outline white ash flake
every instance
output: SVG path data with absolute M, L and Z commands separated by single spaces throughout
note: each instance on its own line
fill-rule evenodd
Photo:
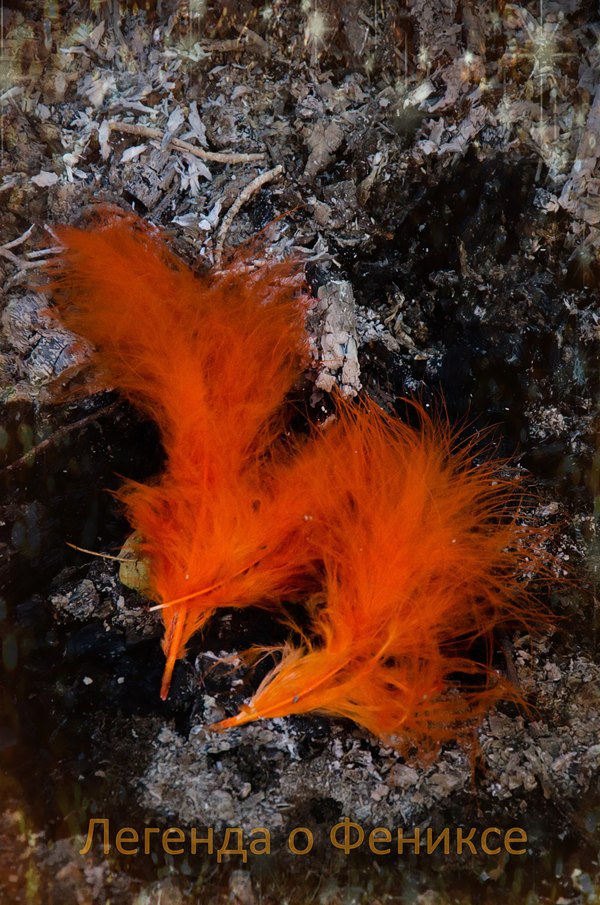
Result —
M 121 163 L 125 163 L 134 159 L 142 154 L 148 148 L 147 144 L 143 144 L 139 145 L 133 146 L 124 151 L 121 157 Z
M 49 187 L 54 185 L 58 182 L 60 177 L 55 172 L 41 171 L 31 178 L 31 182 L 41 188 Z

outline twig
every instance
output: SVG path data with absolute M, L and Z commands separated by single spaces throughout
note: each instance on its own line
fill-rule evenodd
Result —
M 32 261 L 43 257 L 47 254 L 59 254 L 63 250 L 63 246 L 51 246 L 31 252 L 26 253 L 27 258 Z
M 4 247 L 0 247 L 0 256 L 10 261 L 13 265 L 19 269 L 22 267 L 22 263 L 19 257 Z
M 235 218 L 242 207 L 262 186 L 278 177 L 283 171 L 283 165 L 277 165 L 276 167 L 260 175 L 246 185 L 228 211 L 224 218 L 218 233 L 215 251 L 215 260 L 217 264 L 221 261 L 224 243 L 232 223 Z
M 51 436 L 41 441 L 26 453 L 0 470 L 0 475 L 3 476 L 12 472 L 24 465 L 30 465 L 37 455 L 41 453 L 47 448 L 54 444 L 76 430 L 85 428 L 89 424 L 96 422 L 102 417 L 106 415 L 112 415 L 117 412 L 121 404 L 120 401 L 115 401 L 103 407 L 95 412 L 67 425 L 64 425 L 55 430 Z
M 266 153 L 253 153 L 213 152 L 204 150 L 186 141 L 173 137 L 170 141 L 171 146 L 175 149 L 206 160 L 222 163 L 244 163 L 260 161 L 266 157 Z M 114 121 L 109 121 L 108 126 L 109 130 L 143 137 L 163 140 L 166 134 L 159 129 L 138 124 L 133 124 Z
M 27 262 L 20 264 L 19 268 L 4 284 L 0 291 L 5 293 L 14 286 L 17 285 L 27 278 L 27 272 L 44 266 L 48 263 L 47 259 L 31 262 Z
M 28 271 L 38 269 L 48 263 L 48 259 L 24 260 L 16 255 L 5 246 L 0 246 L 0 257 L 5 258 L 15 267 L 16 271 L 4 284 L 1 290 L 4 294 L 15 285 L 19 284 L 25 278 Z M 46 253 L 52 249 L 45 249 L 41 252 Z M 27 257 L 34 256 L 35 252 L 27 255 Z M 17 240 L 14 241 L 11 245 L 15 245 Z
M 16 267 L 19 272 L 23 272 L 29 270 L 38 268 L 39 266 L 43 266 L 46 262 L 45 260 L 39 261 L 25 261 L 10 251 L 3 247 L 0 247 L 0 256 L 6 259 Z
M 14 285 L 22 281 L 26 272 L 32 270 L 42 267 L 48 262 L 44 256 L 50 253 L 56 253 L 61 250 L 58 248 L 46 248 L 24 254 L 27 260 L 13 253 L 12 249 L 24 244 L 29 238 L 34 229 L 34 225 L 31 225 L 21 236 L 1 246 L 0 247 L 0 256 L 11 263 L 15 267 L 16 271 L 5 283 L 3 287 L 4 293 Z
M 30 236 L 34 228 L 34 224 L 32 224 L 27 231 L 19 237 L 1 246 L 5 250 L 11 249 L 19 245 L 24 243 Z
M 45 223 L 44 229 L 54 240 L 57 244 L 57 246 L 61 251 L 64 247 L 61 243 L 59 238 L 57 234 L 52 227 Z
M 242 35 L 236 39 L 212 40 L 200 42 L 200 46 L 202 50 L 208 53 L 230 52 L 231 51 L 235 52 L 244 49 L 247 42 Z

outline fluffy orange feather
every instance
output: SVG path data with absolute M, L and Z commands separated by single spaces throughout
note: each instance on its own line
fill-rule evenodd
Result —
M 455 735 L 500 696 L 518 697 L 518 692 L 491 675 L 490 664 L 466 656 L 468 644 L 478 638 L 488 639 L 492 628 L 515 617 L 522 623 L 540 614 L 522 581 L 523 572 L 541 564 L 540 531 L 519 524 L 516 484 L 500 478 L 498 462 L 476 466 L 469 446 L 460 447 L 444 419 L 433 420 L 419 407 L 420 429 L 413 429 L 370 402 L 355 407 L 339 399 L 337 422 L 302 450 L 289 474 L 304 497 L 310 541 L 318 551 L 324 566 L 323 591 L 311 600 L 312 621 L 300 647 L 283 646 L 280 660 L 239 714 L 214 726 L 220 730 L 261 718 L 317 711 L 354 720 L 381 737 L 441 741 Z M 462 674 L 463 693 L 451 693 L 457 674 Z
M 167 696 L 174 663 L 185 651 L 186 643 L 217 607 L 269 603 L 301 586 L 302 556 L 293 543 L 294 513 L 282 505 L 275 489 L 277 469 L 271 465 L 273 444 L 285 426 L 282 402 L 303 369 L 305 354 L 304 319 L 306 301 L 298 290 L 298 268 L 293 262 L 271 263 L 252 269 L 240 258 L 218 273 L 198 277 L 167 248 L 160 235 L 134 216 L 107 214 L 90 231 L 64 227 L 57 232 L 66 249 L 52 267 L 54 307 L 64 324 L 94 344 L 97 365 L 107 381 L 158 423 L 167 457 L 165 470 L 155 482 L 147 484 L 126 481 L 119 495 L 126 505 L 129 521 L 141 538 L 140 553 L 149 563 L 150 596 L 164 607 L 166 668 L 160 695 Z

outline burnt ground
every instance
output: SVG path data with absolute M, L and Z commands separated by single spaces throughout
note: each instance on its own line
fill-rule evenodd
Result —
M 0 898 L 7 903 L 185 902 L 278 903 L 595 903 L 600 895 L 600 672 L 597 611 L 599 453 L 600 323 L 598 309 L 600 64 L 598 7 L 590 0 L 512 4 L 489 0 L 399 0 L 219 5 L 201 2 L 52 4 L 4 0 L 1 67 L 0 268 L 3 273 L 0 447 L 0 626 L 4 674 L 0 691 Z M 215 667 L 217 656 L 286 637 L 259 612 L 222 613 L 177 668 L 171 698 L 159 701 L 161 626 L 137 591 L 120 584 L 117 565 L 74 552 L 64 542 L 114 554 L 129 531 L 110 493 L 123 474 L 144 479 L 161 468 L 157 432 L 109 390 L 92 384 L 85 349 L 44 316 L 45 299 L 32 288 L 42 261 L 55 254 L 52 224 L 76 222 L 97 201 L 132 208 L 169 232 L 180 255 L 204 267 L 275 219 L 268 241 L 276 255 L 301 254 L 319 306 L 311 323 L 316 358 L 327 362 L 307 376 L 304 397 L 317 408 L 337 381 L 350 392 L 363 388 L 391 408 L 405 395 L 444 401 L 452 420 L 467 419 L 471 433 L 494 424 L 497 451 L 510 457 L 538 494 L 536 519 L 559 526 L 555 548 L 574 580 L 558 586 L 547 601 L 558 618 L 555 627 L 531 636 L 521 631 L 497 639 L 497 670 L 514 670 L 531 710 L 501 704 L 483 721 L 469 746 L 448 745 L 433 758 L 403 757 L 351 723 L 314 716 L 265 721 L 215 737 L 204 726 L 242 703 L 261 675 Z M 347 856 L 330 845 L 328 831 L 345 815 L 363 827 L 449 828 L 523 827 L 529 835 L 526 854 L 374 855 L 365 844 Z M 120 827 L 212 827 L 219 842 L 226 827 L 270 829 L 273 854 L 224 858 L 166 854 L 157 845 L 150 855 L 103 854 L 99 836 L 87 855 L 79 855 L 89 819 L 109 818 L 113 835 Z M 315 833 L 315 849 L 304 857 L 287 854 L 286 835 L 300 825 Z M 354 338 L 336 363 L 330 356 L 344 330 Z M 70 393 L 73 382 L 85 383 L 87 393 Z

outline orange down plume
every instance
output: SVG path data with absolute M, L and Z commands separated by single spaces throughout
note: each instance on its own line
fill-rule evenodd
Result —
M 491 630 L 503 622 L 532 620 L 540 615 L 522 580 L 524 571 L 544 567 L 540 548 L 544 532 L 519 525 L 516 485 L 498 476 L 499 463 L 475 466 L 469 446 L 460 447 L 443 419 L 433 420 L 417 405 L 421 429 L 411 428 L 370 402 L 355 407 L 339 399 L 336 423 L 304 447 L 290 473 L 304 499 L 310 526 L 309 540 L 319 552 L 324 572 L 322 592 L 311 599 L 311 631 L 300 631 L 303 643 L 297 647 L 287 644 L 280 651 L 280 660 L 238 715 L 214 725 L 219 730 L 258 719 L 317 711 L 354 720 L 380 737 L 439 742 L 456 735 L 500 697 L 519 698 L 518 692 L 493 676 L 487 655 L 481 663 L 466 654 L 475 639 L 489 640 Z M 455 693 L 459 675 L 463 693 Z
M 294 592 L 303 585 L 304 556 L 295 543 L 293 509 L 281 507 L 272 447 L 285 426 L 283 400 L 303 370 L 305 355 L 304 318 L 306 300 L 298 289 L 298 266 L 293 262 L 271 263 L 252 269 L 240 257 L 219 273 L 198 277 L 166 247 L 159 234 L 132 215 L 104 214 L 94 229 L 59 228 L 58 234 L 66 249 L 50 269 L 56 309 L 63 323 L 95 345 L 97 364 L 105 380 L 157 422 L 167 457 L 165 471 L 150 485 L 127 480 L 119 494 L 126 506 L 129 522 L 142 539 L 139 549 L 149 566 L 150 596 L 164 608 L 166 666 L 160 696 L 167 697 L 174 662 L 185 653 L 186 643 L 217 607 L 268 604 Z

